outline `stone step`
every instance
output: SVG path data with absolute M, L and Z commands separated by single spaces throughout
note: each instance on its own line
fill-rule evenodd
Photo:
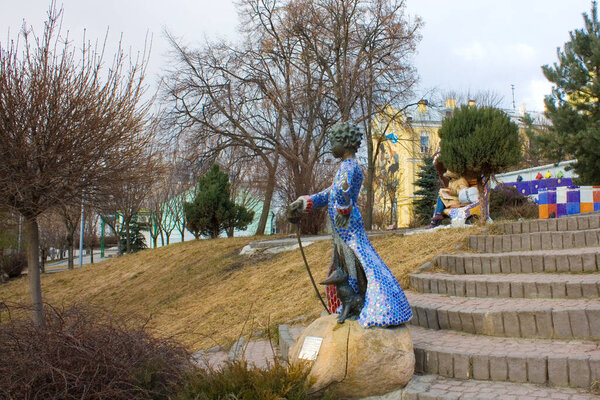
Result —
M 586 339 L 591 340 L 600 339 L 600 299 L 535 299 L 503 298 L 505 299 L 487 298 L 459 297 L 437 294 L 426 294 L 407 291 L 406 295 L 413 311 L 412 325 L 438 330 L 448 329 L 470 333 L 501 337 L 563 339 Z
M 410 330 L 416 357 L 416 372 L 464 380 L 471 379 L 488 381 L 526 383 L 554 386 L 568 386 L 588 389 L 592 382 L 600 380 L 600 348 L 594 342 L 584 341 L 563 342 L 550 340 L 536 339 L 496 338 L 449 331 L 440 331 L 410 326 Z M 499 398 L 490 396 L 486 399 Z
M 549 387 L 527 383 L 496 382 L 473 380 L 454 379 L 437 375 L 415 375 L 404 390 L 396 392 L 401 396 L 393 397 L 388 395 L 373 399 L 390 400 L 394 399 L 411 400 L 502 400 L 549 400 L 553 399 L 574 400 L 597 400 L 598 396 L 582 389 L 557 387 Z
M 591 229 L 596 229 L 600 228 L 600 213 L 591 213 L 581 214 L 555 219 L 541 219 L 502 223 L 495 224 L 494 227 L 503 233 L 510 234 L 515 234 L 536 232 L 557 231 L 571 231 Z
M 410 284 L 412 289 L 421 293 L 447 294 L 452 296 L 465 297 L 538 298 L 570 299 L 589 298 L 598 298 L 600 294 L 600 274 L 535 274 L 503 274 L 481 275 L 458 275 L 442 273 L 419 273 L 410 275 Z
M 516 273 L 538 273 L 542 272 L 559 273 L 566 272 L 575 273 L 600 271 L 600 247 L 590 248 L 558 250 L 544 250 L 501 253 L 478 253 L 456 254 L 449 255 L 445 254 L 437 255 L 433 260 L 433 264 L 451 273 L 458 274 L 483 274 Z
M 553 250 L 578 248 L 593 247 L 598 247 L 600 240 L 600 229 L 588 229 L 586 230 L 547 232 L 495 235 L 483 235 L 469 236 L 467 240 L 469 248 L 475 251 L 483 253 L 502 253 L 518 251 Z

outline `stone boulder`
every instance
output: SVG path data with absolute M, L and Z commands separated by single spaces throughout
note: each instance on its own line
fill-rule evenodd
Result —
M 309 377 L 312 381 L 311 394 L 332 388 L 338 398 L 351 399 L 383 394 L 405 387 L 414 373 L 415 359 L 412 343 L 408 329 L 404 325 L 391 328 L 362 328 L 357 321 L 348 320 L 343 324 L 338 324 L 336 315 L 329 315 L 318 318 L 306 328 L 290 350 L 289 359 L 290 363 L 307 362 L 312 365 Z M 309 361 L 299 358 L 306 336 L 322 338 L 321 346 L 315 360 Z

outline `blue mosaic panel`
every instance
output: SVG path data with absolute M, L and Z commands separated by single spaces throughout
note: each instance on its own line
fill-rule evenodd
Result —
M 367 280 L 367 287 L 364 305 L 360 314 L 359 321 L 363 327 L 374 326 L 383 327 L 399 325 L 408 321 L 412 318 L 412 311 L 403 291 L 393 274 L 379 256 L 368 239 L 361 214 L 356 204 L 363 178 L 362 170 L 354 159 L 348 159 L 342 161 L 332 186 L 317 194 L 309 196 L 312 201 L 314 209 L 328 205 L 328 214 L 333 228 L 345 244 L 351 248 L 363 267 Z M 350 210 L 349 222 L 345 228 L 338 228 L 335 224 L 335 217 L 340 212 L 346 212 Z M 349 281 L 353 288 L 358 292 L 355 282 Z

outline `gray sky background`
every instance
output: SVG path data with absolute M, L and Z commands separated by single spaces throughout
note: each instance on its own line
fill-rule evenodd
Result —
M 551 87 L 541 72 L 541 65 L 556 62 L 556 48 L 567 42 L 569 31 L 583 27 L 582 13 L 590 10 L 591 0 L 407 0 L 407 12 L 412 17 L 419 15 L 425 23 L 421 33 L 423 38 L 413 59 L 420 76 L 419 93 L 443 92 L 451 90 L 463 93 L 481 90 L 492 90 L 504 97 L 504 107 L 512 107 L 511 83 L 515 85 L 515 100 L 518 106 L 524 102 L 529 110 L 543 111 L 543 97 L 550 92 Z M 63 31 L 68 30 L 70 38 L 77 44 L 81 41 L 84 28 L 89 39 L 103 39 L 109 27 L 109 49 L 114 48 L 122 32 L 124 45 L 135 53 L 143 50 L 146 34 L 153 37 L 152 52 L 148 70 L 150 84 L 156 86 L 163 70 L 169 67 L 168 45 L 162 32 L 164 27 L 191 46 L 200 46 L 206 38 L 212 39 L 221 38 L 235 39 L 238 19 L 233 0 L 144 0 L 106 0 L 101 2 L 86 0 L 63 0 L 64 12 Z M 24 19 L 41 34 L 49 2 L 38 0 L 0 0 L 0 38 L 4 46 L 8 36 L 15 38 Z

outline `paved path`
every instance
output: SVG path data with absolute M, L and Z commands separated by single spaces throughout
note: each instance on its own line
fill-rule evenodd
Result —
M 290 250 L 298 247 L 297 237 L 291 234 L 289 238 L 271 239 L 251 242 L 241 250 L 241 254 L 251 254 L 257 251 L 277 252 Z M 367 233 L 370 238 L 378 236 L 397 234 L 402 234 L 407 235 L 426 231 L 422 228 L 416 229 L 400 229 L 385 231 L 371 231 Z M 317 241 L 330 240 L 332 235 L 327 234 L 325 235 L 320 235 L 302 236 L 301 238 L 303 246 L 307 246 Z
M 67 269 L 68 262 L 67 258 L 59 261 L 51 261 L 46 263 L 45 269 L 47 273 L 63 271 Z M 103 258 L 100 257 L 100 250 L 94 250 L 94 264 L 104 261 L 113 257 L 117 255 L 117 251 L 116 247 L 114 248 L 110 248 L 105 250 L 105 257 Z M 91 255 L 84 255 L 82 261 L 82 265 L 86 265 L 91 263 Z M 77 268 L 79 267 L 79 258 L 77 255 L 74 259 L 74 267 Z
M 278 357 L 278 346 L 275 344 L 271 345 L 269 341 L 264 339 L 252 340 L 248 342 L 244 341 L 241 346 L 243 350 L 243 359 L 251 365 L 264 369 L 273 364 L 276 355 Z M 227 361 L 231 361 L 236 357 L 241 357 L 230 351 L 219 350 L 217 351 L 201 352 L 197 353 L 195 357 L 199 365 L 205 367 L 218 368 L 222 368 Z

